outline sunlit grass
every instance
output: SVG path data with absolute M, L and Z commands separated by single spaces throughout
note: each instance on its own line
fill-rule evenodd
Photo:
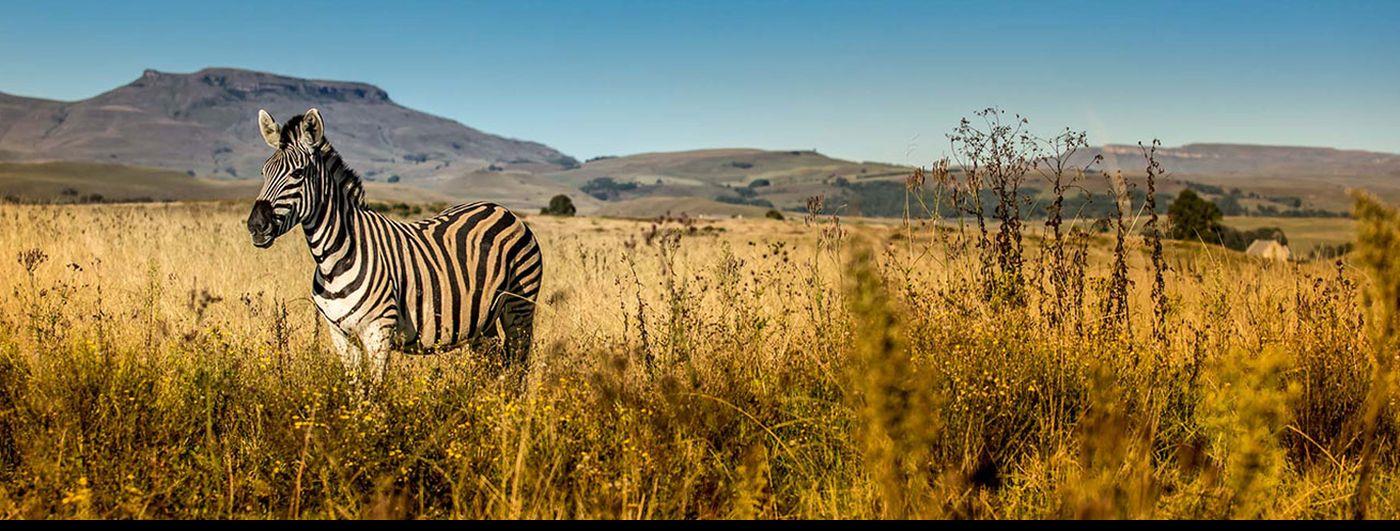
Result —
M 954 230 L 794 220 L 636 221 L 531 216 L 529 221 L 544 243 L 546 271 L 527 389 L 517 393 L 492 358 L 463 350 L 430 357 L 394 357 L 384 389 L 369 398 L 353 393 L 309 301 L 311 261 L 295 232 L 267 251 L 251 247 L 237 205 L 175 204 L 115 206 L 0 206 L 0 517 L 498 517 L 502 518 L 1205 517 L 1352 517 L 1365 440 L 1375 441 L 1367 517 L 1396 517 L 1395 407 L 1389 394 L 1380 403 L 1369 437 L 1363 437 L 1376 348 L 1390 348 L 1361 318 L 1369 274 L 1346 263 L 1264 263 L 1212 246 L 1167 244 L 1166 342 L 1151 338 L 1150 257 L 1140 239 L 1128 239 L 1129 315 L 1124 329 L 1100 327 L 1113 242 L 1102 237 L 1088 241 L 1081 302 L 1054 296 L 1037 224 L 1027 234 L 1024 301 L 986 295 L 975 250 Z

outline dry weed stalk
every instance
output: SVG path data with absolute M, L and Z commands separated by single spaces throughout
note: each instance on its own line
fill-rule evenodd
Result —
M 1054 296 L 1053 307 L 1046 315 L 1052 325 L 1060 326 L 1064 321 L 1064 316 L 1069 312 L 1071 274 L 1076 271 L 1066 253 L 1067 240 L 1063 225 L 1065 221 L 1064 202 L 1066 192 L 1082 188 L 1080 184 L 1087 169 L 1102 160 L 1102 155 L 1096 155 L 1086 167 L 1073 167 L 1071 162 L 1080 150 L 1088 147 L 1087 133 L 1067 129 L 1060 134 L 1042 141 L 1048 154 L 1036 160 L 1035 167 L 1043 179 L 1051 185 L 1052 201 L 1046 212 L 1045 226 L 1051 230 L 1051 238 L 1044 250 L 1049 256 L 1049 277 Z
M 1108 178 L 1114 194 L 1116 207 L 1112 215 L 1112 222 L 1115 232 L 1115 240 L 1113 252 L 1113 260 L 1103 302 L 1103 332 L 1107 334 L 1121 334 L 1121 337 L 1131 337 L 1129 298 L 1129 290 L 1131 283 L 1128 274 L 1126 243 L 1128 229 L 1125 223 L 1125 217 L 1131 213 L 1131 202 L 1128 185 L 1120 170 L 1109 174 Z
M 1158 226 L 1159 220 L 1156 197 L 1156 183 L 1163 176 L 1164 170 L 1155 153 L 1160 145 L 1160 140 L 1154 139 L 1149 147 L 1139 143 L 1139 147 L 1146 161 L 1146 207 L 1150 215 L 1143 231 L 1150 250 L 1153 275 L 1151 298 L 1153 306 L 1152 339 L 1160 345 L 1166 346 L 1169 341 L 1166 322 L 1168 306 L 1164 275 L 1167 269 L 1163 255 L 1162 232 Z
M 981 123 L 976 125 L 965 117 L 954 131 L 948 135 L 954 156 L 963 172 L 965 193 L 971 203 L 962 205 L 963 210 L 977 217 L 979 232 L 978 248 L 982 253 L 982 270 L 988 298 L 999 298 L 1014 304 L 1023 302 L 1025 287 L 1022 232 L 1022 184 L 1038 158 L 1037 140 L 1025 129 L 1029 120 L 1014 114 L 1009 121 L 1005 112 L 994 107 L 975 112 Z M 992 213 L 999 223 L 995 237 L 989 241 L 982 196 L 984 186 L 996 198 Z

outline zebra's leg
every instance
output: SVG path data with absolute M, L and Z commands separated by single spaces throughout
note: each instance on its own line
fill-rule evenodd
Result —
M 368 327 L 362 337 L 368 366 L 364 367 L 372 386 L 378 386 L 387 370 L 387 366 L 390 352 L 400 337 L 399 325 L 395 319 L 385 319 L 374 323 Z
M 360 387 L 359 371 L 362 358 L 362 350 L 351 335 L 333 324 L 330 324 L 330 336 L 334 347 L 347 373 L 352 388 L 356 389 Z
M 516 299 L 506 302 L 501 321 L 504 334 L 503 344 L 508 364 L 519 364 L 523 367 L 527 364 L 533 336 L 534 304 L 530 301 Z

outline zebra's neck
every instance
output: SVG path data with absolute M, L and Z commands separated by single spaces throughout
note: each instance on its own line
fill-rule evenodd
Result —
M 311 253 L 324 277 L 330 278 L 349 268 L 362 254 L 357 250 L 362 244 L 360 235 L 367 210 L 362 205 L 363 192 L 359 178 L 330 146 L 326 144 L 320 166 L 318 192 L 312 202 L 319 207 L 312 210 L 302 224 Z

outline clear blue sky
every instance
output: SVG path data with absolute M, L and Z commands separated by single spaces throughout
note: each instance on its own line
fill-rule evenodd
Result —
M 708 147 L 812 148 L 845 158 L 923 164 L 945 151 L 944 133 L 974 109 L 996 105 L 1028 116 L 1041 132 L 1069 126 L 1090 131 L 1091 141 L 1127 143 L 1159 136 L 1168 145 L 1203 141 L 1330 146 L 1400 153 L 1400 0 L 1368 2 L 724 2 L 720 1 L 427 3 L 291 2 L 10 3 L 0 19 L 0 92 L 63 99 L 82 99 L 135 79 L 145 68 L 186 73 L 207 66 L 231 66 L 313 78 L 363 81 L 381 86 L 400 104 L 455 119 L 488 132 L 541 141 L 577 157 Z

